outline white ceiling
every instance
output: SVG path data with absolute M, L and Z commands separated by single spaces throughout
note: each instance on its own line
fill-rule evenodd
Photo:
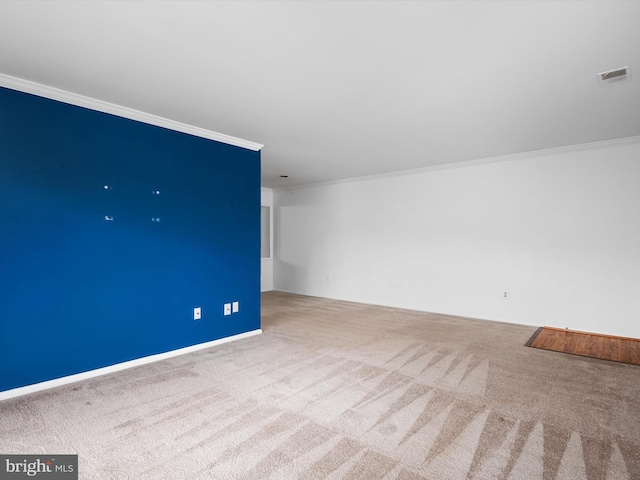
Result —
M 0 72 L 263 144 L 263 186 L 275 188 L 396 171 L 640 135 L 640 1 L 616 2 L 572 2 L 411 2 L 327 1 L 158 2 L 0 1 Z M 631 64 L 632 78 L 604 87 L 598 85 L 596 73 Z

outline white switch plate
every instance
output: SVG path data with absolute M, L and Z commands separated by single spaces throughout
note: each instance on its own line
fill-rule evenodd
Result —
M 237 313 L 239 310 L 239 303 L 240 302 L 236 301 L 232 303 L 232 313 Z
M 200 320 L 201 318 L 201 307 L 195 307 L 194 310 L 194 320 Z
M 231 305 L 230 303 L 226 303 L 225 305 L 224 303 L 224 315 L 226 316 L 231 314 Z

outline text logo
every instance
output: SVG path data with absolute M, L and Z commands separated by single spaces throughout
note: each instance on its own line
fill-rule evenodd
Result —
M 78 480 L 78 455 L 0 455 L 0 480 L 27 479 L 70 480 Z

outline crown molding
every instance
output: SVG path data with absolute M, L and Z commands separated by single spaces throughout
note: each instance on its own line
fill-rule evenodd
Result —
M 176 121 L 130 108 L 85 96 L 53 87 L 48 86 L 27 80 L 0 73 L 0 86 L 30 94 L 105 113 L 188 134 L 247 149 L 257 151 L 262 149 L 264 145 L 253 142 Z
M 628 145 L 640 144 L 640 136 L 633 136 L 622 138 L 553 148 L 493 157 L 482 158 L 459 162 L 450 163 L 384 173 L 319 182 L 291 186 L 287 187 L 273 188 L 273 192 L 281 192 L 320 187 L 401 176 L 417 174 L 448 169 L 469 167 L 494 163 L 529 159 L 542 156 L 556 155 L 594 150 L 604 148 L 610 148 Z

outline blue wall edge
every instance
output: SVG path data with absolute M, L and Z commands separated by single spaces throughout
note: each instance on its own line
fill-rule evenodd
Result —
M 97 377 L 148 364 L 191 353 L 234 341 L 261 334 L 261 329 L 254 330 L 223 338 L 170 351 L 162 353 L 139 358 L 132 360 L 84 372 L 34 384 L 3 391 L 0 391 L 0 401 L 22 396 L 71 384 Z

